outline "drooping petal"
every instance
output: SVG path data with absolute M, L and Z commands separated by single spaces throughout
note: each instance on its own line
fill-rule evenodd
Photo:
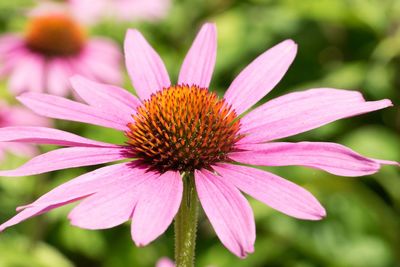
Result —
M 126 121 L 132 120 L 132 114 L 136 114 L 135 113 L 136 108 L 140 105 L 140 101 L 134 96 L 125 90 L 116 86 L 107 85 L 91 81 L 83 77 L 79 76 L 74 76 L 71 80 L 72 85 L 74 89 L 82 99 L 90 105 L 99 109 L 100 110 L 105 110 L 117 115 L 122 118 Z
M 18 97 L 17 98 L 18 100 L 36 113 L 43 116 L 51 118 L 75 121 L 98 125 L 119 130 L 127 130 L 127 123 L 129 122 L 108 111 L 106 107 L 102 110 L 60 97 L 45 94 L 33 93 L 25 93 Z
M 5 151 L 4 147 L 0 142 L 0 162 L 2 162 L 4 160 L 5 156 Z
M 32 157 L 38 154 L 38 149 L 35 147 L 31 145 L 22 143 L 10 142 L 6 143 L 0 143 L 0 148 L 1 150 L 5 150 L 12 154 L 19 156 L 19 157 L 23 157 L 27 158 Z
M 271 207 L 283 213 L 300 219 L 313 220 L 319 220 L 326 216 L 326 213 L 324 209 L 318 201 L 311 193 L 299 186 L 291 182 L 271 173 L 248 167 L 229 164 L 218 164 L 212 167 L 225 179 L 232 183 L 242 191 Z
M 85 51 L 82 51 L 79 59 L 79 64 L 83 65 L 95 78 L 95 80 L 107 83 L 114 84 L 121 84 L 123 79 L 122 74 L 120 61 L 110 58 L 109 56 L 86 47 Z
M 48 91 L 51 95 L 64 96 L 68 95 L 69 90 L 68 90 L 71 86 L 69 82 L 69 78 L 72 74 L 71 66 L 64 60 L 60 58 L 55 58 L 47 62 L 47 81 L 46 85 L 44 89 Z
M 290 136 L 316 128 L 339 119 L 361 114 L 391 106 L 390 100 L 385 100 L 366 102 L 359 92 L 344 90 L 325 88 L 320 88 L 299 92 L 291 93 L 272 100 L 255 109 L 241 119 L 242 127 L 241 133 L 249 134 L 240 142 L 244 143 L 253 143 L 264 142 Z
M 36 55 L 27 53 L 23 60 L 19 61 L 14 68 L 14 70 L 10 77 L 9 84 L 10 90 L 15 94 L 19 94 L 23 92 L 39 92 L 44 91 L 44 60 L 40 57 Z
M 21 36 L 14 34 L 2 34 L 4 35 L 0 36 L 0 57 L 5 54 L 11 51 L 16 49 L 20 49 L 24 44 L 24 41 L 22 37 L 21 39 Z
M 100 190 L 108 188 L 114 184 L 117 184 L 128 179 L 132 179 L 132 170 L 136 166 L 130 162 L 126 163 L 126 162 L 103 167 L 79 176 L 55 188 L 42 196 L 31 204 L 18 207 L 16 211 L 34 207 L 59 205 L 57 204 L 68 202 L 88 196 L 100 191 Z
M 15 68 L 17 66 L 26 59 L 30 57 L 32 53 L 28 50 L 26 49 L 25 45 L 25 41 L 21 38 L 21 39 L 18 43 L 10 44 L 6 44 L 0 40 L 1 45 L 0 46 L 0 62 L 2 63 L 0 67 L 0 74 L 1 78 L 4 75 L 11 73 Z M 12 90 L 14 88 L 10 88 L 12 92 Z
M 142 190 L 143 191 L 132 215 L 132 222 L 131 231 L 132 237 L 137 246 L 145 246 L 164 233 L 172 221 L 178 211 L 182 198 L 183 184 L 179 172 L 169 171 L 158 177 L 154 177 L 150 180 L 147 181 Z
M 18 168 L 13 170 L 4 170 L 0 171 L 0 176 L 21 176 L 34 175 L 62 169 L 101 164 L 124 159 L 127 157 L 125 148 L 117 147 L 69 147 L 55 150 L 48 152 L 33 158 Z
M 128 30 L 125 40 L 124 47 L 127 69 L 134 87 L 139 97 L 143 100 L 148 99 L 151 94 L 171 85 L 168 73 L 162 60 L 155 50 L 151 47 L 139 31 L 135 30 Z
M 129 174 L 129 179 L 120 180 L 115 183 L 107 187 L 101 188 L 99 192 L 90 196 L 82 201 L 81 203 L 70 212 L 69 217 L 71 224 L 82 228 L 91 229 L 104 229 L 113 227 L 123 223 L 129 220 L 135 208 L 135 206 L 142 194 L 146 193 L 143 187 L 143 183 L 155 176 L 159 176 L 155 173 L 151 172 L 145 172 L 145 170 L 137 168 L 132 168 Z
M 208 88 L 210 83 L 215 64 L 217 49 L 217 35 L 216 24 L 211 23 L 204 24 L 193 43 L 191 47 L 182 64 L 178 80 L 178 84 L 196 85 L 204 88 Z
M 118 44 L 114 42 L 109 39 L 101 37 L 93 37 L 88 41 L 87 45 L 91 51 L 94 51 L 99 54 L 103 54 L 105 56 L 109 57 L 110 60 L 113 60 L 117 62 L 122 58 L 122 54 L 121 52 Z
M 92 71 L 89 67 L 84 64 L 83 65 L 84 61 L 82 61 L 82 59 L 84 56 L 85 55 L 80 55 L 78 56 L 65 59 L 66 63 L 70 66 L 70 68 L 73 73 L 74 74 L 70 76 L 72 77 L 74 75 L 80 75 L 92 80 L 98 80 L 98 78 Z M 68 82 L 70 82 L 69 79 Z
M 67 132 L 51 128 L 28 126 L 19 126 L 15 127 L 8 127 L 0 128 L 0 142 L 17 142 L 21 143 L 44 144 L 48 144 L 64 146 L 84 146 L 88 147 L 92 146 L 109 147 L 118 147 L 115 145 L 106 143 L 92 140 Z
M 253 213 L 249 204 L 242 194 L 230 183 L 226 180 L 206 170 L 195 171 L 195 176 L 196 188 L 202 206 L 216 233 L 223 244 L 233 253 L 239 257 L 245 258 L 248 253 L 252 253 L 254 249 L 255 235 L 255 225 Z
M 373 174 L 379 170 L 380 164 L 375 160 L 367 158 L 346 147 L 336 143 L 318 142 L 306 142 L 292 143 L 279 142 L 275 143 L 271 143 L 251 145 L 241 145 L 240 148 L 248 151 L 235 152 L 230 155 L 230 159 L 247 164 L 269 166 L 287 166 L 294 165 L 305 166 L 320 169 L 336 175 L 345 176 L 360 176 Z
M 239 74 L 232 83 L 226 92 L 224 97 L 234 108 L 237 114 L 241 114 L 269 93 L 282 78 L 293 61 L 297 52 L 297 45 L 291 40 L 286 40 L 271 48 L 258 57 Z
M 2 105 L 2 107 L 1 108 L 3 112 L 7 112 L 7 119 L 8 123 L 4 124 L 4 126 L 33 126 L 48 127 L 52 125 L 52 122 L 46 118 L 39 116 L 35 114 L 30 110 L 24 107 L 22 107 L 15 105 L 7 108 Z
M 59 186 L 42 196 L 34 202 L 28 205 L 22 206 L 17 208 L 17 211 L 22 211 L 8 221 L 0 225 L 0 232 L 9 227 L 25 220 L 29 218 L 49 211 L 53 209 L 81 199 L 90 195 L 102 188 L 106 188 L 113 184 L 118 183 L 120 179 L 126 178 L 126 173 L 131 172 L 131 166 L 125 163 L 104 167 L 80 176 Z

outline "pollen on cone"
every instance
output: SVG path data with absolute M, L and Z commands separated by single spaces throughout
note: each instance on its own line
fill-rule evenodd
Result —
M 134 122 L 128 124 L 130 131 L 126 131 L 132 154 L 144 163 L 161 172 L 169 170 L 188 171 L 209 167 L 212 163 L 227 160 L 227 153 L 232 151 L 234 144 L 241 138 L 238 134 L 240 122 L 236 114 L 223 99 L 219 99 L 215 93 L 210 92 L 205 88 L 201 88 L 196 86 L 178 85 L 163 90 L 153 95 L 138 109 L 137 114 L 133 116 Z

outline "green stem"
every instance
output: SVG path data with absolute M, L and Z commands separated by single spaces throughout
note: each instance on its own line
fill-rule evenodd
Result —
M 175 218 L 175 259 L 176 267 L 194 267 L 194 261 L 196 237 L 197 224 L 198 206 L 198 201 L 193 173 L 185 173 L 182 175 L 183 183 L 183 195 L 180 208 Z

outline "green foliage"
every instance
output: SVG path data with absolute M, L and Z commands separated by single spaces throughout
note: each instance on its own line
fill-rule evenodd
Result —
M 290 141 L 306 140 L 339 142 L 369 156 L 400 161 L 400 75 L 400 0 L 305 0 L 301 1 L 291 0 L 206 0 L 182 0 L 174 2 L 169 14 L 163 21 L 151 23 L 121 23 L 106 21 L 91 29 L 91 34 L 107 36 L 122 44 L 126 28 L 133 27 L 140 29 L 164 59 L 174 82 L 179 71 L 179 66 L 199 27 L 204 21 L 216 21 L 218 28 L 218 58 L 211 88 L 222 94 L 239 71 L 266 49 L 286 38 L 294 39 L 299 45 L 299 52 L 295 62 L 283 80 L 264 101 L 291 91 L 314 87 L 332 87 L 360 90 L 368 100 L 391 98 L 396 107 L 345 120 L 290 138 Z M 257 222 L 257 239 L 254 253 L 245 260 L 240 260 L 231 254 L 222 246 L 204 215 L 200 216 L 197 252 L 197 266 L 222 266 L 342 267 L 389 267 L 400 266 L 400 170 L 389 166 L 374 175 L 361 178 L 343 178 L 300 167 L 272 168 L 267 169 L 303 186 L 313 192 L 327 209 L 328 217 L 320 222 L 300 221 L 283 215 L 256 201 L 251 200 Z M 131 240 L 128 224 L 104 231 L 93 231 L 78 229 L 69 225 L 66 216 L 70 206 L 27 221 L 0 234 L 0 267 L 87 267 L 152 266 L 162 256 L 173 256 L 173 229 L 145 248 L 136 248 Z M 13 215 L 15 207 L 27 203 L 59 184 L 84 172 L 83 168 L 79 170 L 66 170 L 42 176 L 0 180 L 0 221 L 4 221 Z M 19 0 L 10 1 L 0 0 L 0 32 L 6 32 L 21 29 L 24 20 L 23 11 L 31 6 L 31 1 Z M 59 121 L 58 126 L 90 138 L 123 144 L 124 137 L 114 131 Z M 0 83 L 0 96 L 10 102 L 15 102 L 7 92 L 6 82 Z M 1 169 L 21 164 L 24 160 L 10 157 Z M 133 89 L 126 78 L 126 88 Z

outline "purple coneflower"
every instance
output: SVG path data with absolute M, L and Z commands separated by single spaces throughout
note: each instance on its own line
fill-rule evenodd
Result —
M 86 36 L 84 29 L 66 12 L 59 10 L 52 10 L 48 12 L 41 10 L 40 14 L 30 16 L 24 35 L 8 34 L 0 36 L 0 78 L 9 76 L 8 87 L 16 95 L 26 91 L 41 92 L 45 90 L 53 94 L 65 96 L 70 92 L 69 78 L 74 75 L 79 74 L 94 80 L 118 85 L 122 79 L 120 68 L 121 54 L 116 44 L 110 40 L 103 38 L 93 38 Z
M 37 93 L 25 93 L 17 99 L 38 114 L 51 118 L 75 121 L 112 128 L 126 134 L 126 145 L 117 145 L 91 140 L 60 130 L 35 127 L 4 128 L 0 130 L 0 142 L 24 142 L 67 146 L 36 157 L 14 170 L 0 171 L 0 176 L 18 176 L 33 175 L 68 168 L 101 164 L 124 159 L 129 161 L 101 168 L 78 177 L 56 188 L 32 203 L 18 208 L 19 213 L 0 227 L 3 230 L 24 220 L 72 202 L 81 201 L 68 215 L 72 225 L 89 229 L 101 229 L 113 227 L 130 220 L 132 238 L 138 246 L 145 246 L 162 234 L 175 217 L 177 236 L 192 230 L 183 214 L 191 215 L 190 202 L 198 198 L 219 239 L 235 255 L 243 257 L 252 252 L 256 235 L 253 212 L 242 191 L 281 212 L 299 219 L 318 220 L 326 215 L 324 208 L 311 193 L 291 182 L 269 172 L 243 165 L 272 166 L 300 165 L 318 169 L 342 176 L 361 176 L 376 173 L 382 164 L 397 164 L 393 162 L 367 158 L 339 144 L 320 142 L 271 142 L 276 140 L 310 130 L 339 119 L 377 110 L 391 106 L 390 100 L 366 102 L 359 92 L 325 88 L 319 88 L 288 94 L 269 101 L 246 114 L 248 110 L 268 93 L 281 79 L 295 58 L 297 46 L 292 40 L 286 40 L 266 51 L 245 68 L 230 85 L 223 98 L 208 90 L 216 58 L 216 28 L 214 24 L 204 24 L 183 62 L 177 84 L 173 85 L 161 58 L 137 30 L 129 30 L 125 40 L 125 55 L 128 72 L 139 98 L 118 87 L 96 83 L 80 77 L 72 78 L 73 89 L 87 104 L 76 102 L 55 96 Z M 188 244 L 181 240 L 177 240 L 179 246 Z
M 155 267 L 175 267 L 175 265 L 173 261 L 166 257 L 162 257 L 164 258 L 159 259 L 157 262 Z

